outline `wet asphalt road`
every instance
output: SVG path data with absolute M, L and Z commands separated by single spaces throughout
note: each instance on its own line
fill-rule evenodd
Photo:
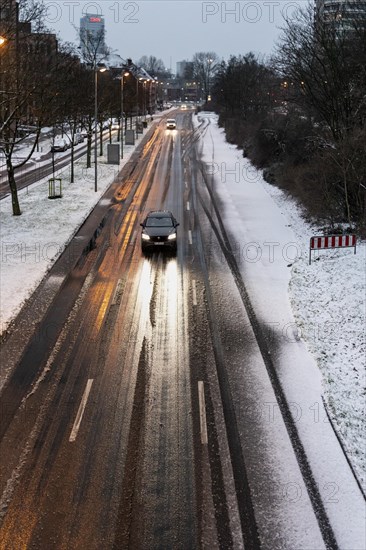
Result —
M 189 357 L 188 304 L 189 278 L 182 266 L 189 251 L 182 241 L 185 228 L 184 185 L 179 147 L 172 144 L 180 138 L 177 132 L 168 134 L 162 126 L 145 146 L 141 158 L 132 175 L 124 180 L 116 193 L 95 246 L 71 272 L 5 386 L 2 394 L 1 455 L 8 458 L 2 463 L 1 492 L 12 492 L 2 523 L 0 542 L 1 548 L 28 548 L 196 547 L 198 543 L 197 504 L 194 449 L 194 421 L 192 411 L 191 378 Z M 140 254 L 139 225 L 145 211 L 159 207 L 172 209 L 181 222 L 180 230 L 182 243 L 177 258 L 159 254 L 147 259 Z M 76 433 L 75 423 L 82 400 L 89 388 L 88 396 L 80 427 Z M 11 474 L 17 467 L 23 480 L 12 487 Z M 27 395 L 35 385 L 34 395 Z
M 286 420 L 286 411 L 270 422 L 256 412 L 260 403 L 282 399 L 263 357 L 263 343 L 236 273 L 212 188 L 202 172 L 197 138 L 208 129 L 205 125 L 193 132 L 190 113 L 177 112 L 178 131 L 166 131 L 163 120 L 149 135 L 135 163 L 125 169 L 115 187 L 96 239 L 66 277 L 2 388 L 0 500 L 1 507 L 0 548 L 5 549 L 85 549 L 118 548 L 147 549 L 242 548 L 251 549 L 337 548 L 325 514 L 320 510 L 299 451 L 294 452 L 294 435 Z M 148 210 L 171 209 L 180 223 L 176 258 L 159 252 L 147 258 L 140 253 L 140 222 Z M 304 497 L 299 502 L 284 498 L 283 487 L 289 475 L 302 488 Z

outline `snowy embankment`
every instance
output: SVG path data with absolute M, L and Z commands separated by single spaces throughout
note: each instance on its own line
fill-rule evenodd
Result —
M 357 243 L 357 254 L 352 248 L 344 249 L 322 250 L 312 254 L 312 262 L 309 266 L 309 240 L 312 235 L 322 235 L 322 230 L 305 222 L 300 208 L 293 199 L 277 188 L 264 181 L 261 171 L 256 170 L 242 155 L 242 151 L 226 142 L 223 129 L 218 127 L 217 116 L 212 113 L 201 113 L 193 119 L 196 126 L 209 124 L 202 142 L 202 153 L 209 175 L 214 177 L 214 185 L 223 206 L 225 225 L 232 234 L 242 273 L 253 304 L 261 321 L 280 335 L 281 376 L 290 402 L 297 406 L 299 429 L 311 436 L 311 432 L 306 425 L 306 415 L 313 423 L 314 439 L 316 424 L 329 422 L 322 403 L 324 399 L 328 413 L 360 483 L 365 487 L 366 476 L 365 437 L 365 360 L 366 355 L 365 334 L 366 319 L 365 270 L 366 242 Z M 316 446 L 327 445 L 326 441 L 314 442 L 314 465 L 322 460 L 317 456 Z M 317 377 L 312 364 L 319 369 L 321 376 Z
M 313 234 L 321 235 L 322 231 L 304 222 L 299 208 L 280 190 L 264 182 L 264 187 L 283 211 L 288 219 L 304 253 L 293 265 L 289 287 L 289 294 L 294 315 L 301 335 L 313 355 L 322 374 L 322 383 L 327 409 L 351 461 L 364 488 L 366 483 L 365 420 L 366 377 L 365 373 L 366 355 L 366 242 L 358 243 L 355 255 L 353 248 L 347 249 L 321 250 L 315 256 L 312 252 L 312 264 L 308 264 L 308 253 L 309 239 Z

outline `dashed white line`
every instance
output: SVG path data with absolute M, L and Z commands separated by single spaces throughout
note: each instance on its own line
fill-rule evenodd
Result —
M 198 381 L 198 392 L 199 402 L 200 420 L 201 442 L 202 444 L 206 445 L 208 442 L 207 428 L 206 415 L 204 388 L 203 381 Z
M 188 200 L 187 203 L 186 208 L 188 212 L 190 209 L 190 203 Z
M 192 234 L 191 230 L 188 230 L 188 234 L 189 244 L 192 245 L 193 243 L 192 238 Z
M 196 281 L 194 280 L 192 280 L 192 301 L 194 306 L 197 306 L 197 300 L 196 285 Z
M 77 414 L 74 423 L 69 439 L 69 442 L 74 442 L 76 439 L 81 423 L 89 395 L 93 381 L 93 379 L 88 379 Z
M 133 245 L 136 239 L 137 231 L 138 230 L 134 230 L 133 234 L 132 235 L 131 243 L 129 244 Z

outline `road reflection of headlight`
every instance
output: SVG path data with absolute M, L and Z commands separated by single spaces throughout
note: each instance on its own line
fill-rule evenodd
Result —
M 150 302 L 153 289 L 153 285 L 151 283 L 151 263 L 145 259 L 143 263 L 142 269 L 141 271 L 138 289 L 138 300 L 145 308 Z
M 178 315 L 178 276 L 177 261 L 171 261 L 166 265 L 165 276 L 165 285 L 167 293 L 167 320 L 169 329 L 173 336 L 174 332 L 175 334 Z

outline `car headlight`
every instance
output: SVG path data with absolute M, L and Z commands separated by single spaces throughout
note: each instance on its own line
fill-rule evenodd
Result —
M 170 234 L 168 237 L 168 240 L 171 240 L 176 239 L 176 235 L 177 237 L 176 233 L 172 233 L 174 234 Z
M 150 240 L 149 234 L 148 236 L 146 233 L 142 233 L 142 239 L 145 240 Z

